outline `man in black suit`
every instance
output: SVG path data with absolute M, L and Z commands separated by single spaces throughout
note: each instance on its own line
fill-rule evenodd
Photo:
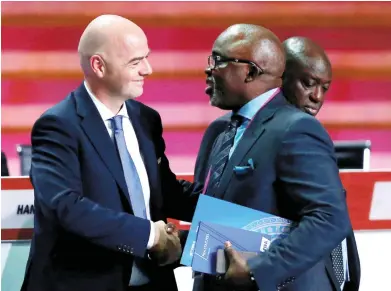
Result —
M 314 118 L 290 104 L 280 90 L 285 64 L 285 54 L 281 43 L 273 33 L 260 26 L 241 24 L 231 26 L 220 35 L 215 42 L 205 72 L 207 85 L 206 92 L 210 97 L 210 104 L 230 112 L 211 123 L 204 135 L 197 158 L 194 181 L 187 189 L 197 193 L 205 188 L 205 194 L 283 217 L 298 222 L 298 226 L 284 240 L 272 245 L 269 250 L 254 258 L 246 261 L 227 244 L 226 252 L 230 261 L 227 273 L 222 280 L 205 275 L 202 280 L 197 280 L 196 288 L 207 290 L 247 290 L 258 289 L 262 291 L 284 290 L 293 291 L 324 291 L 339 290 L 340 282 L 328 260 L 331 251 L 348 235 L 351 228 L 347 207 L 331 140 L 323 126 Z M 245 173 L 235 171 L 237 165 L 251 169 Z
M 8 168 L 7 161 L 5 154 L 2 150 L 1 152 L 1 176 L 9 176 L 9 172 Z
M 291 37 L 283 42 L 286 55 L 286 66 L 283 78 L 283 85 L 282 90 L 286 98 L 293 104 L 302 110 L 316 117 L 323 104 L 325 96 L 330 86 L 332 79 L 332 69 L 330 61 L 324 50 L 316 43 L 310 39 L 303 37 Z M 343 287 L 343 291 L 355 291 L 359 290 L 360 280 L 360 262 L 353 230 L 342 244 L 346 276 L 346 282 Z
M 127 291 L 136 291 L 177 290 L 172 263 L 179 259 L 181 249 L 178 232 L 166 226 L 166 217 L 181 218 L 173 202 L 181 200 L 171 188 L 177 185 L 175 176 L 171 171 L 166 157 L 160 116 L 156 111 L 134 100 L 143 93 L 143 83 L 145 78 L 153 72 L 148 61 L 149 49 L 147 39 L 141 28 L 128 20 L 114 15 L 103 15 L 92 21 L 87 27 L 81 37 L 78 50 L 85 81 L 62 101 L 44 113 L 34 124 L 32 132 L 32 155 L 31 176 L 35 197 L 35 209 L 34 232 L 22 290 L 31 291 Z

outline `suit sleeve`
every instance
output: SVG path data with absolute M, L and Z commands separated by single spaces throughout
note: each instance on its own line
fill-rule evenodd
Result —
M 150 232 L 150 222 L 123 212 L 118 212 L 104 207 L 86 197 L 83 192 L 83 183 L 81 173 L 81 166 L 78 156 L 80 150 L 76 130 L 70 123 L 53 116 L 44 116 L 39 119 L 33 127 L 32 136 L 32 155 L 31 178 L 34 189 L 36 202 L 46 219 L 61 226 L 64 230 L 84 238 L 95 244 L 112 250 L 137 256 L 144 257 Z
M 161 185 L 162 189 L 164 211 L 167 217 L 185 221 L 191 221 L 198 199 L 198 194 L 202 191 L 197 191 L 198 189 L 202 190 L 198 184 L 183 180 L 177 180 L 176 175 L 171 171 L 168 159 L 165 154 L 165 150 L 166 148 L 163 136 L 163 130 L 160 116 L 155 110 L 155 119 L 153 127 L 156 145 L 156 150 L 159 157 L 161 157 L 160 170 Z
M 277 171 L 278 183 L 282 186 L 280 195 L 287 195 L 282 201 L 290 201 L 300 219 L 298 225 L 289 236 L 274 245 L 266 252 L 255 258 L 248 261 L 249 266 L 261 291 L 276 290 L 294 281 L 296 277 L 310 268 L 323 257 L 331 252 L 349 233 L 351 226 L 339 173 L 334 154 L 333 144 L 325 130 L 318 121 L 311 117 L 296 120 L 285 133 L 277 161 Z

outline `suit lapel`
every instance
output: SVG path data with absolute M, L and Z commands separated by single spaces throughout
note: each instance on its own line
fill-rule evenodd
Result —
M 233 169 L 241 163 L 246 155 L 258 141 L 262 136 L 266 129 L 266 124 L 273 116 L 276 111 L 281 105 L 286 103 L 285 98 L 281 93 L 276 96 L 263 108 L 255 115 L 253 120 L 245 131 L 241 139 L 235 149 L 231 157 L 228 161 L 220 181 L 220 186 L 215 191 L 215 196 L 219 198 L 223 198 L 226 190 L 231 180 L 234 173 Z
M 96 107 L 85 89 L 84 85 L 81 85 L 75 93 L 75 97 L 76 101 L 78 114 L 82 117 L 81 126 L 100 157 L 106 165 L 116 181 L 130 205 L 131 204 L 122 168 L 118 154 L 114 144 L 109 135 L 106 127 Z

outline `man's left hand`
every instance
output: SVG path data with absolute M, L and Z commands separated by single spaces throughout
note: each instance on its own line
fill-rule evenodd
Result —
M 250 271 L 246 261 L 237 251 L 232 248 L 232 244 L 229 242 L 225 242 L 225 252 L 228 258 L 229 262 L 229 266 L 224 278 L 229 285 L 233 285 L 238 287 L 247 288 L 245 287 L 251 288 L 254 284 L 251 280 Z

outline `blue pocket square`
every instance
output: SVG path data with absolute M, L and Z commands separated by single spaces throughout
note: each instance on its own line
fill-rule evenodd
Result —
M 245 166 L 235 166 L 234 169 L 234 173 L 238 175 L 243 175 L 247 174 L 251 172 L 255 169 L 253 160 L 251 158 L 247 161 L 247 165 Z

